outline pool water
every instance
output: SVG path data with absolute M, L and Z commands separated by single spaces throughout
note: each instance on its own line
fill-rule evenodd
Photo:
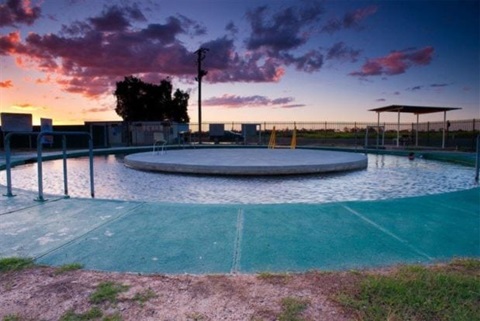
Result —
M 95 198 L 176 203 L 232 204 L 320 203 L 361 200 L 376 200 L 435 194 L 466 189 L 474 187 L 474 168 L 418 158 L 412 161 L 405 157 L 382 155 L 368 155 L 368 169 L 342 173 L 316 175 L 277 177 L 230 177 L 183 175 L 143 172 L 126 167 L 123 163 L 123 156 L 111 155 L 94 157 L 95 185 Z M 90 197 L 88 158 L 68 159 L 68 183 L 69 195 L 73 197 Z M 63 194 L 63 169 L 62 160 L 43 162 L 43 187 L 46 194 Z M 12 171 L 13 188 L 37 191 L 37 164 L 30 164 L 16 167 Z M 3 172 L 0 176 L 0 184 L 6 185 L 6 176 Z

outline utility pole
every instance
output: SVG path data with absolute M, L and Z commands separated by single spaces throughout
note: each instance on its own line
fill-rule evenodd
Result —
M 205 59 L 206 53 L 210 50 L 206 48 L 200 48 L 194 53 L 197 54 L 197 76 L 194 80 L 198 81 L 198 124 L 199 140 L 199 144 L 202 144 L 202 124 L 201 103 L 201 83 L 202 79 L 208 72 L 202 69 L 201 66 L 202 61 Z

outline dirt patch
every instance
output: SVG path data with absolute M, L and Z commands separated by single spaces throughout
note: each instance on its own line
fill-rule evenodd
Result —
M 302 317 L 307 320 L 321 320 L 340 321 L 353 319 L 334 300 L 335 295 L 350 288 L 362 277 L 358 274 L 349 272 L 326 273 L 310 272 L 301 274 L 219 275 L 141 275 L 77 270 L 58 274 L 56 269 L 48 267 L 36 267 L 20 271 L 0 274 L 0 317 L 2 321 L 7 316 L 17 316 L 19 320 L 58 320 L 69 311 L 79 314 L 84 313 L 95 307 L 99 308 L 104 315 L 116 315 L 121 320 L 160 320 L 164 321 L 189 320 L 276 320 L 282 312 L 282 300 L 286 298 L 295 298 L 308 303 L 306 308 L 302 313 Z M 90 296 L 102 282 L 107 281 L 127 285 L 129 289 L 119 294 L 117 302 L 113 303 L 107 302 L 96 304 L 90 303 Z

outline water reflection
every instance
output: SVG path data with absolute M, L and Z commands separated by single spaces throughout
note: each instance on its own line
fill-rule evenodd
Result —
M 369 155 L 369 167 L 365 170 L 343 173 L 308 176 L 264 177 L 217 177 L 155 173 L 138 171 L 124 166 L 122 156 L 107 155 L 94 158 L 96 198 L 112 199 L 194 203 L 320 203 L 340 201 L 386 199 L 440 193 L 470 188 L 474 186 L 472 168 L 432 161 L 428 161 L 418 158 L 410 162 L 407 157 L 398 157 L 386 155 Z M 68 159 L 69 192 L 72 197 L 89 197 L 89 183 L 88 158 Z M 44 193 L 63 194 L 63 181 L 62 160 L 43 162 L 44 182 Z M 13 188 L 37 190 L 37 168 L 35 163 L 14 168 L 12 174 Z M 5 175 L 1 175 L 0 184 L 5 185 Z

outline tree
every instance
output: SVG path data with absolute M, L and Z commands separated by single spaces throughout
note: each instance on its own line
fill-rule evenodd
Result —
M 189 123 L 189 118 L 187 110 L 188 104 L 189 94 L 178 89 L 174 92 L 173 99 L 172 94 L 173 87 L 169 79 L 162 80 L 159 85 L 146 83 L 136 77 L 128 76 L 122 81 L 116 83 L 116 89 L 114 93 L 117 100 L 115 111 L 124 121 L 159 121 L 168 120 L 176 122 L 185 123 Z

